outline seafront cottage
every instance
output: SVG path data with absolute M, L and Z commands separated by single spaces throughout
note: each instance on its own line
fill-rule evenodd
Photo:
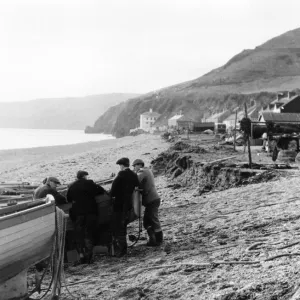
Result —
M 178 113 L 169 119 L 168 120 L 168 127 L 173 128 L 177 128 L 177 124 L 178 118 L 179 120 L 182 116 L 183 117 L 182 111 L 179 112 L 181 113 Z
M 238 130 L 240 126 L 240 124 L 239 122 L 244 118 L 245 114 L 244 110 L 243 109 L 239 110 L 239 108 L 236 108 L 233 113 L 226 118 L 224 119 L 222 123 L 225 124 L 227 129 L 232 129 L 235 127 L 236 109 L 237 111 L 237 122 L 236 124 Z M 252 121 L 256 121 L 258 119 L 259 109 L 256 105 L 254 105 L 248 108 L 248 116 Z
M 159 113 L 155 112 L 154 113 L 151 107 L 149 111 L 144 113 L 140 115 L 140 129 L 144 130 L 145 131 L 149 132 L 153 129 L 152 127 L 153 125 L 159 117 L 160 115 Z
M 227 117 L 231 115 L 231 111 L 229 110 L 225 110 L 225 111 L 214 114 L 208 117 L 202 119 L 203 124 L 204 123 L 209 122 L 218 123 L 222 123 Z
M 187 129 L 192 130 L 194 129 L 194 125 L 195 121 L 188 117 L 183 115 L 183 116 L 178 119 L 177 120 L 177 128 L 181 130 L 183 129 Z
M 277 94 L 277 98 L 269 104 L 263 108 L 263 112 L 284 113 L 300 113 L 300 96 L 292 92 L 282 92 Z

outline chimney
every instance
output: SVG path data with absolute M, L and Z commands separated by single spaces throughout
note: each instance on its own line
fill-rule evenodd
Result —
M 180 115 L 182 115 L 182 110 L 180 110 Z
M 153 111 L 151 107 L 149 111 L 151 114 Z
M 285 97 L 283 96 L 285 96 L 283 92 L 279 92 L 281 93 L 277 93 L 277 101 L 278 101 L 283 98 Z

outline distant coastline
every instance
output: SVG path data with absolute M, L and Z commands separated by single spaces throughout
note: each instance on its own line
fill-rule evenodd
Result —
M 83 130 L 71 130 L 49 129 L 34 129 L 12 128 L 0 128 L 0 150 L 5 150 L 24 149 L 42 147 L 54 146 L 69 145 L 81 143 L 92 142 L 96 142 L 104 140 L 115 139 L 112 135 L 106 134 L 100 134 L 86 135 Z

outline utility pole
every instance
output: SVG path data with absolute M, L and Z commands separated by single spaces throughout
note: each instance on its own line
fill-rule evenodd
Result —
M 252 167 L 252 159 L 251 154 L 250 139 L 248 133 L 247 135 L 247 140 L 248 148 L 249 164 L 250 170 Z M 244 106 L 245 104 L 245 117 L 248 118 L 247 110 L 247 106 L 245 102 Z
M 236 109 L 235 119 L 234 134 L 234 151 L 236 151 L 236 130 L 237 116 L 237 111 Z

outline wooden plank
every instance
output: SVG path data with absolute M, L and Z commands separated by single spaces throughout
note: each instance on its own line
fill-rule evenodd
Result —
M 52 241 L 54 233 L 54 227 L 53 229 L 46 231 L 43 232 L 44 236 L 42 235 L 36 235 L 32 238 L 28 237 L 21 239 L 22 243 L 20 243 L 17 241 L 13 241 L 6 245 L 0 247 L 3 247 L 0 252 L 4 251 L 0 255 L 0 266 L 7 264 L 5 263 L 7 262 L 17 260 L 18 258 L 23 256 L 27 252 L 31 252 L 33 249 L 33 244 L 37 246 L 41 245 L 49 240 L 50 238 Z
M 21 223 L 15 226 L 10 227 L 0 230 L 0 239 L 7 237 L 10 235 L 13 235 L 18 233 L 23 234 L 21 233 L 33 227 L 39 226 L 40 224 L 44 224 L 44 223 L 48 224 L 52 224 L 55 219 L 55 214 L 54 212 L 51 214 L 49 214 L 35 219 L 25 223 Z
M 44 199 L 40 199 L 42 200 L 38 200 L 24 203 L 11 206 L 10 206 L 3 208 L 0 209 L 0 216 L 7 214 L 13 213 L 14 212 L 23 210 L 40 205 L 46 203 L 46 200 Z
M 232 156 L 220 159 L 209 162 L 206 164 L 211 164 L 224 161 L 227 160 L 237 157 L 237 154 L 236 156 Z
M 53 240 L 53 235 L 43 237 L 37 241 L 32 241 L 32 242 L 17 249 L 8 257 L 2 258 L 0 260 L 0 267 L 1 269 L 8 264 L 17 260 L 25 260 L 32 255 L 32 251 L 33 253 L 37 247 L 38 248 L 42 246 L 51 242 L 51 246 L 53 241 Z M 50 254 L 51 248 L 51 247 L 47 250 Z
M 0 265 L 1 271 L 2 273 L 2 268 L 18 260 L 23 260 L 25 261 L 31 257 L 36 250 L 40 248 L 44 245 L 49 245 L 51 246 L 46 249 L 44 249 L 45 255 L 45 256 L 49 256 L 52 248 L 53 238 L 51 237 L 47 237 L 35 243 L 32 243 L 28 246 L 21 249 L 10 256 L 2 259 L 0 259 Z
M 55 222 L 52 223 L 54 224 L 44 223 L 37 227 L 32 227 L 26 230 L 22 231 L 22 233 L 17 233 L 6 236 L 0 240 L 0 257 L 4 251 L 5 251 L 3 247 L 10 247 L 13 242 L 15 245 L 18 240 L 18 244 L 25 243 L 24 241 L 29 240 L 27 239 L 32 240 L 40 235 L 46 234 L 46 233 L 50 231 L 54 232 L 55 228 Z
M 33 249 L 26 259 L 26 260 L 18 258 L 17 260 L 7 263 L 5 267 L 0 265 L 1 270 L 0 275 L 0 284 L 11 278 L 15 276 L 24 270 L 35 264 L 40 261 L 48 257 L 49 257 L 52 245 L 52 241 L 49 241 L 44 244 L 40 246 L 35 249 Z
M 33 198 L 32 196 L 21 197 L 17 197 L 16 196 L 12 197 L 9 198 L 7 197 L 1 199 L 0 197 L 0 203 L 7 203 L 9 199 L 10 200 L 23 201 L 27 201 L 31 200 L 32 202 Z
M 24 223 L 29 221 L 54 212 L 55 208 L 55 207 L 54 203 L 47 203 L 47 204 L 36 207 L 34 207 L 24 211 L 14 213 L 6 216 L 0 217 L 0 230 L 10 227 L 15 226 L 19 224 Z

